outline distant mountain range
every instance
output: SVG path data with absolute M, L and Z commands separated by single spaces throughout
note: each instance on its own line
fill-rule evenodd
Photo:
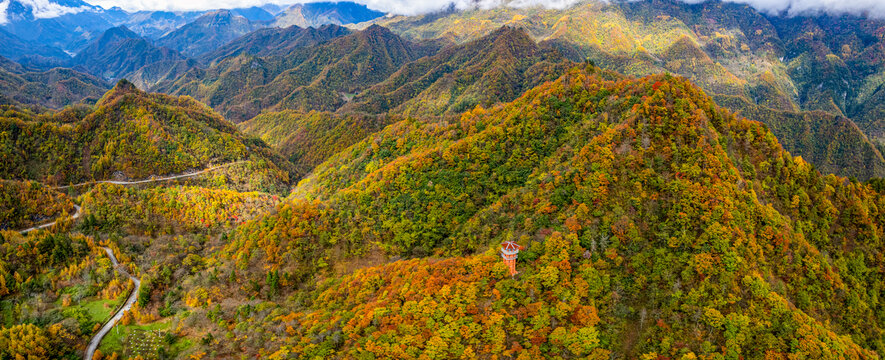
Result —
M 240 54 L 247 54 L 259 56 L 268 56 L 273 55 L 282 56 L 290 53 L 301 47 L 315 45 L 351 33 L 349 29 L 336 25 L 325 25 L 318 27 L 302 28 L 294 25 L 286 28 L 266 28 L 260 29 L 236 39 L 202 57 L 209 63 Z
M 195 56 L 209 52 L 237 37 L 257 29 L 270 26 L 285 27 L 296 25 L 302 27 L 316 27 L 326 24 L 345 25 L 373 20 L 385 14 L 351 2 L 336 2 L 296 4 L 286 9 L 276 5 L 208 11 L 146 11 L 128 12 L 118 7 L 106 9 L 78 0 L 50 0 L 45 3 L 35 3 L 30 0 L 7 0 L 5 10 L 0 12 L 0 55 L 15 60 L 27 56 L 36 56 L 52 58 L 66 58 L 75 56 L 105 31 L 113 27 L 124 26 L 146 39 L 157 40 L 159 45 L 169 47 L 190 56 Z
M 734 3 L 691 0 L 554 1 L 572 7 L 458 8 L 421 16 L 385 16 L 366 21 L 347 5 L 273 6 L 192 13 L 154 13 L 136 21 L 124 10 L 57 4 L 51 17 L 45 7 L 12 11 L 19 24 L 3 30 L 5 51 L 17 55 L 0 61 L 0 359 L 79 359 L 86 344 L 100 344 L 95 358 L 116 359 L 140 352 L 128 339 L 145 338 L 144 328 L 167 334 L 149 355 L 169 359 L 297 358 L 434 359 L 883 359 L 885 349 L 885 20 L 856 16 L 776 16 Z M 21 34 L 24 23 L 64 26 L 64 16 L 99 16 L 109 27 L 90 32 Z M 138 301 L 106 339 L 93 335 L 111 310 L 101 304 L 125 297 Z M 539 0 L 461 1 L 465 4 L 539 4 Z M 502 261 L 499 248 L 519 244 L 518 260 Z M 23 40 L 23 35 L 67 45 Z M 23 227 L 47 226 L 21 235 Z
M 688 77 L 730 110 L 750 115 L 768 125 L 788 150 L 807 159 L 825 171 L 866 178 L 885 175 L 885 81 L 885 37 L 881 36 L 885 21 L 848 16 L 809 16 L 788 18 L 763 14 L 746 5 L 712 2 L 693 5 L 674 0 L 649 0 L 617 3 L 584 2 L 562 10 L 535 8 L 503 8 L 454 11 L 418 16 L 387 16 L 352 3 L 316 3 L 198 12 L 126 12 L 119 8 L 103 9 L 72 1 L 62 6 L 72 10 L 51 18 L 28 9 L 23 3 L 11 3 L 6 24 L 0 26 L 0 54 L 20 63 L 26 73 L 41 73 L 62 66 L 112 82 L 125 77 L 142 89 L 194 96 L 237 123 L 262 113 L 282 110 L 383 113 L 413 116 L 442 116 L 511 99 L 579 62 L 587 61 L 634 77 L 666 72 Z M 69 101 L 30 99 L 25 91 L 10 97 L 25 103 L 62 106 Z M 76 19 L 90 17 L 86 27 L 70 30 Z M 104 31 L 83 31 L 102 24 Z M 39 29 L 22 34 L 27 25 Z M 334 24 L 350 24 L 359 31 Z
M 68 62 L 72 68 L 99 76 L 109 81 L 124 78 L 128 78 L 140 88 L 148 88 L 154 85 L 166 76 L 176 76 L 196 65 L 196 61 L 190 59 L 173 49 L 157 46 L 153 42 L 138 35 L 124 26 L 120 26 L 108 30 Z
M 62 68 L 56 68 L 45 71 L 31 71 L 5 58 L 0 57 L 0 104 L 18 104 L 54 108 L 58 108 L 82 102 L 95 103 L 111 85 L 97 77 L 70 69 Z
M 591 61 L 606 68 L 634 76 L 669 73 L 685 76 L 718 99 L 731 98 L 726 102 L 730 110 L 760 116 L 756 119 L 769 125 L 790 151 L 811 160 L 823 170 L 866 178 L 885 175 L 885 92 L 885 67 L 885 20 L 854 16 L 812 15 L 789 17 L 764 14 L 747 5 L 712 0 L 691 5 L 678 0 L 645 0 L 618 2 L 583 2 L 563 10 L 535 8 L 504 8 L 458 11 L 409 17 L 401 16 L 378 19 L 377 23 L 408 39 L 416 40 L 439 39 L 467 42 L 495 31 L 505 25 L 522 28 L 536 40 L 558 49 L 563 55 L 574 61 Z M 805 119 L 788 125 L 776 114 L 788 113 L 792 119 Z
M 405 64 L 434 52 L 439 48 L 432 45 L 414 43 L 403 39 L 380 26 L 374 26 L 362 31 L 343 36 L 347 32 L 332 25 L 319 30 L 309 30 L 293 28 L 288 31 L 292 39 L 298 39 L 300 34 L 308 34 L 309 38 L 339 36 L 329 41 L 306 47 L 299 47 L 287 42 L 283 42 L 285 48 L 295 48 L 286 54 L 276 56 L 273 48 L 268 51 L 269 56 L 259 57 L 245 53 L 221 61 L 207 69 L 193 69 L 170 85 L 156 89 L 165 92 L 181 95 L 190 95 L 214 107 L 225 116 L 236 122 L 246 120 L 266 109 L 334 110 L 346 104 L 348 94 L 352 95 L 387 78 Z M 264 38 L 276 38 L 275 33 L 264 32 L 265 37 L 253 36 L 254 43 L 262 43 Z
M 384 13 L 368 9 L 366 6 L 348 2 L 319 2 L 315 3 L 297 4 L 290 7 L 277 16 L 273 24 L 276 27 L 284 27 L 293 26 L 306 27 L 317 26 L 327 24 L 334 24 L 339 25 L 360 23 L 372 20 L 383 16 Z
M 158 40 L 156 44 L 177 50 L 188 56 L 198 56 L 214 50 L 230 41 L 264 26 L 262 23 L 252 21 L 242 16 L 235 15 L 231 10 L 220 10 L 204 14 L 193 21 L 165 35 Z

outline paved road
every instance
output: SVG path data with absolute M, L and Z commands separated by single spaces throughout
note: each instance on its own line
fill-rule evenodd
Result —
M 84 358 L 86 360 L 92 360 L 95 350 L 96 350 L 104 337 L 110 332 L 113 327 L 122 317 L 125 311 L 129 311 L 135 302 L 140 288 L 140 280 L 129 274 L 124 267 L 120 266 L 113 252 L 110 248 L 103 247 L 111 260 L 114 267 L 117 271 L 127 276 L 134 282 L 135 286 L 132 292 L 129 296 L 124 305 L 92 338 L 87 348 Z
M 63 189 L 93 184 L 105 183 L 123 185 L 130 185 L 171 180 L 196 176 L 225 167 L 244 162 L 245 161 L 237 161 L 233 162 L 208 168 L 196 172 L 181 174 L 159 178 L 155 177 L 149 179 L 133 181 L 117 181 L 111 180 L 93 181 L 70 185 L 54 187 L 53 189 Z
M 44 224 L 20 231 L 22 234 L 27 233 L 36 230 L 45 228 L 50 227 L 56 224 L 58 222 L 56 221 L 52 221 L 54 222 Z M 80 217 L 81 211 L 81 206 L 74 204 L 76 210 L 75 214 L 70 218 L 75 219 L 76 219 Z
M 222 168 L 244 162 L 245 161 L 236 161 L 233 162 L 208 168 L 197 172 L 175 175 L 159 178 L 155 178 L 133 181 L 114 181 L 110 180 L 100 181 L 94 181 L 77 184 L 55 187 L 52 189 L 63 189 L 82 186 L 92 184 L 105 183 L 123 185 L 130 185 L 171 180 L 196 176 Z M 32 231 L 49 227 L 55 225 L 57 221 L 52 221 L 54 222 L 44 224 L 23 230 L 19 231 L 22 233 L 27 233 Z M 72 218 L 75 219 L 79 218 L 81 211 L 81 207 L 75 204 L 76 211 Z

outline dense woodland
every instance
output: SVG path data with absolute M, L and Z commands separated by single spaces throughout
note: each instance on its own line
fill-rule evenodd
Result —
M 173 174 L 238 161 L 258 162 L 277 170 L 266 174 L 271 177 L 268 182 L 288 182 L 286 164 L 260 142 L 254 142 L 238 133 L 236 128 L 204 105 L 190 98 L 143 93 L 124 80 L 102 97 L 94 107 L 72 107 L 56 113 L 39 114 L 12 105 L 0 109 L 0 153 L 6 160 L 0 167 L 0 177 L 8 179 L 37 180 L 50 185 L 65 185 L 114 177 L 140 179 L 156 175 Z
M 859 98 L 874 99 L 880 91 L 872 88 L 838 99 L 842 86 L 832 81 L 814 91 L 815 81 L 837 78 L 828 71 L 812 74 L 800 69 L 825 59 L 835 72 L 870 75 L 878 49 L 866 35 L 877 22 L 777 21 L 733 4 L 674 5 L 672 1 L 657 0 L 615 5 L 588 3 L 563 10 L 493 9 L 380 19 L 363 30 L 336 27 L 259 30 L 203 56 L 209 62 L 158 84 L 171 95 L 145 92 L 124 79 L 100 98 L 53 110 L 40 103 L 9 100 L 0 107 L 0 321 L 0 359 L 78 359 L 97 331 L 136 288 L 121 269 L 141 280 L 133 306 L 102 341 L 94 359 L 502 359 L 877 359 L 885 356 L 885 211 L 885 165 L 872 122 L 858 122 Z M 522 245 L 513 278 L 498 252 L 504 240 Z M 57 220 L 56 226 L 23 234 L 17 230 Z M 827 51 L 850 42 L 837 61 Z M 786 57 L 788 66 L 762 61 L 774 55 Z M 121 265 L 114 269 L 105 248 L 112 250 Z M 851 28 L 864 30 L 854 41 L 847 34 Z M 739 68 L 741 62 L 766 68 Z
M 0 222 L 0 229 L 22 229 L 41 224 L 49 220 L 75 213 L 74 204 L 71 198 L 65 194 L 54 190 L 40 183 L 31 181 L 16 181 L 2 180 L 0 184 Z

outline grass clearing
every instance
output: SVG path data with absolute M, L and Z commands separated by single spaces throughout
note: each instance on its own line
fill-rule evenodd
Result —
M 156 359 L 161 348 L 168 354 L 178 353 L 191 346 L 191 340 L 184 338 L 180 338 L 170 345 L 165 342 L 165 334 L 170 330 L 171 324 L 170 318 L 143 325 L 125 325 L 119 324 L 112 329 L 102 341 L 99 350 L 104 354 L 110 354 L 115 352 L 123 357 L 134 357 L 138 355 L 145 359 Z
M 103 299 L 99 300 L 95 300 L 86 302 L 74 306 L 84 308 L 91 318 L 96 322 L 103 323 L 110 318 L 114 310 L 120 305 L 120 301 L 116 300 L 108 300 Z

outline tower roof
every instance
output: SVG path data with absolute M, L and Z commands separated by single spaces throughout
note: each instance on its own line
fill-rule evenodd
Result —
M 521 246 L 516 243 L 512 241 L 507 241 L 501 244 L 503 250 L 510 252 L 514 252 L 518 251 L 522 249 L 522 246 Z

